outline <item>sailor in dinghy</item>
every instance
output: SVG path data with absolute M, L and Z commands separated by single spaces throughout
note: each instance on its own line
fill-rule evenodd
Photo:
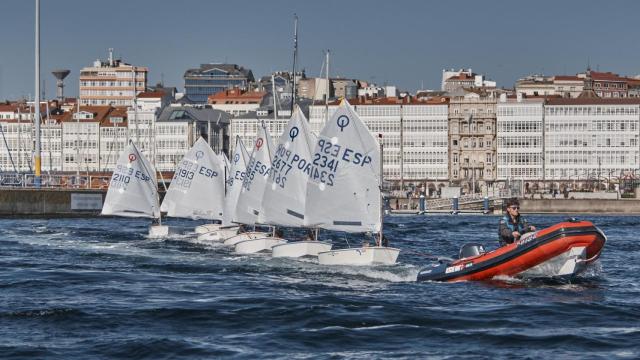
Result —
M 308 121 L 298 106 L 296 105 L 293 115 L 279 139 L 278 145 L 272 158 L 272 163 L 263 197 L 262 208 L 258 221 L 270 225 L 300 228 L 304 226 L 307 181 L 311 167 L 313 147 L 315 143 L 315 137 L 310 130 Z M 271 248 L 273 257 L 291 257 L 316 256 L 319 252 L 331 250 L 332 244 L 310 239 L 276 245 Z M 254 249 L 260 249 L 257 245 Z
M 274 147 L 269 133 L 263 121 L 258 128 L 258 133 L 250 160 L 247 166 L 245 178 L 242 183 L 242 187 L 233 221 L 240 224 L 251 225 L 259 225 L 263 202 L 262 202 L 267 181 L 272 164 L 271 163 L 272 155 Z M 274 245 L 286 243 L 286 240 L 276 237 L 275 228 L 273 228 L 271 233 L 252 232 L 240 234 L 224 241 L 224 245 L 235 246 L 235 252 L 243 254 L 259 252 L 265 250 L 270 250 Z
M 381 264 L 390 265 L 395 264 L 400 250 L 382 245 L 382 199 L 381 186 L 382 182 L 381 153 L 378 143 L 369 130 L 345 99 L 339 107 L 325 124 L 317 140 L 312 163 L 313 167 L 307 189 L 306 224 L 311 227 L 319 227 L 324 229 L 354 233 L 367 233 L 378 234 L 375 246 L 366 246 L 320 252 L 317 259 L 320 264 L 333 265 L 368 265 Z

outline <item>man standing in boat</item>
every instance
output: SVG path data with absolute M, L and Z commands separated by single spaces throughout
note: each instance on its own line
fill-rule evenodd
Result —
M 503 246 L 512 243 L 520 238 L 523 233 L 536 231 L 536 228 L 528 223 L 519 213 L 520 205 L 517 198 L 512 198 L 507 201 L 506 208 L 506 215 L 501 218 L 499 226 L 500 245 Z

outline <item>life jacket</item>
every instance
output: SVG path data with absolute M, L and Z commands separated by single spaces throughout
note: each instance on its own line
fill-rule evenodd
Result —
M 517 231 L 521 234 L 524 234 L 525 230 L 526 230 L 524 224 L 525 221 L 519 215 L 517 219 L 518 221 L 519 222 L 515 225 L 513 224 L 509 215 L 505 215 L 502 219 L 511 232 Z

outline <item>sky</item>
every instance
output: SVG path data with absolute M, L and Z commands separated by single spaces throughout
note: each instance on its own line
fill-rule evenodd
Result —
M 402 90 L 439 89 L 443 68 L 469 68 L 497 82 L 499 87 L 512 87 L 518 78 L 535 73 L 572 75 L 585 70 L 589 63 L 594 70 L 615 72 L 624 75 L 640 75 L 640 45 L 637 38 L 640 33 L 640 2 L 636 1 L 547 0 L 529 1 L 440 1 L 398 0 L 394 1 L 360 0 L 254 0 L 236 1 L 194 0 L 41 0 L 41 79 L 45 80 L 46 98 L 55 95 L 55 78 L 50 74 L 53 69 L 64 68 L 72 71 L 65 81 L 65 96 L 77 96 L 80 69 L 108 56 L 108 48 L 114 48 L 115 55 L 128 63 L 149 68 L 149 85 L 164 80 L 164 84 L 182 89 L 184 71 L 204 63 L 223 62 L 239 64 L 252 70 L 256 78 L 275 71 L 291 69 L 293 53 L 293 16 L 298 15 L 299 69 L 304 68 L 308 76 L 319 76 L 326 48 L 331 50 L 330 76 L 353 78 L 395 86 Z M 0 27 L 4 45 L 0 51 L 0 100 L 33 96 L 35 75 L 34 54 L 35 0 L 2 0 Z

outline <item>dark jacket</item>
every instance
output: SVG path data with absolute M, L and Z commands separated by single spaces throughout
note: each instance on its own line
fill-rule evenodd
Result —
M 501 218 L 499 225 L 499 229 L 500 245 L 502 246 L 513 243 L 515 239 L 512 234 L 514 231 L 518 231 L 521 235 L 528 232 L 532 231 L 531 227 L 524 217 L 523 219 L 519 214 L 513 221 L 509 215 L 506 215 Z

